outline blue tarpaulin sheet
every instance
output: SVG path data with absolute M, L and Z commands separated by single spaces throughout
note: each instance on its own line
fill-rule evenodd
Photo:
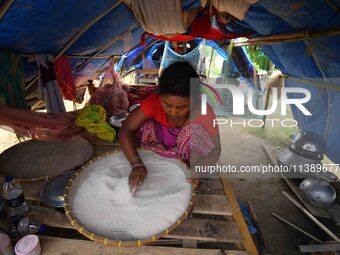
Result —
M 84 0 L 52 0 L 48 1 L 40 0 L 15 0 L 0 21 L 0 48 L 5 48 L 21 53 L 46 53 L 57 54 L 69 40 L 87 24 L 119 1 L 115 0 L 100 0 L 96 1 Z M 320 0 L 279 1 L 273 0 L 260 0 L 251 6 L 242 21 L 234 19 L 225 27 L 231 31 L 243 33 L 253 31 L 253 37 L 310 30 L 326 29 L 340 26 L 340 16 L 336 9 L 328 1 Z M 326 36 L 318 38 L 307 38 L 302 41 L 260 46 L 269 59 L 285 74 L 307 80 L 316 79 L 320 82 L 340 85 L 340 57 L 339 52 L 340 36 Z M 340 163 L 340 129 L 340 93 L 333 90 L 314 87 L 310 85 L 301 84 L 288 80 L 285 85 L 302 87 L 310 90 L 312 97 L 306 106 L 313 115 L 305 117 L 299 110 L 293 108 L 293 113 L 301 129 L 315 132 L 324 137 L 327 143 L 327 155 L 334 163 Z M 100 50 L 111 41 L 131 28 L 133 46 L 139 45 L 143 29 L 137 22 L 132 12 L 124 3 L 120 3 L 115 9 L 97 22 L 89 29 L 67 50 L 66 54 L 92 55 Z M 94 71 L 105 63 L 106 59 L 96 59 L 91 61 L 80 70 L 75 71 L 74 75 L 78 77 L 89 77 Z M 123 40 L 119 39 L 99 55 L 123 55 Z M 200 6 L 200 0 L 183 0 L 182 5 L 185 10 Z M 31 77 L 35 68 L 26 62 L 27 77 Z M 86 59 L 72 59 L 73 68 Z M 292 94 L 291 98 L 301 96 Z M 339 1 L 332 2 L 339 5 Z M 0 0 L 0 5 L 5 1 Z

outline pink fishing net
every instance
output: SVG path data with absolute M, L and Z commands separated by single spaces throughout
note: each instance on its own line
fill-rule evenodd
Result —
M 75 125 L 75 112 L 59 113 L 51 114 L 34 112 L 29 110 L 25 110 L 7 107 L 0 107 L 0 127 L 12 131 L 13 131 L 17 134 L 39 140 L 51 141 L 66 140 L 75 140 L 82 136 L 88 136 L 86 130 Z

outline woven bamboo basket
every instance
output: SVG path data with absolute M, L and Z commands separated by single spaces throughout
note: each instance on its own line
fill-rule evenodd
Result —
M 32 140 L 12 146 L 0 154 L 0 178 L 9 175 L 13 176 L 14 180 L 20 182 L 33 182 L 52 179 L 70 170 L 73 170 L 78 168 L 90 159 L 93 155 L 93 147 L 91 143 L 85 139 L 81 138 L 75 141 L 65 141 L 51 142 Z
M 73 213 L 70 205 L 74 194 L 78 186 L 81 181 L 82 175 L 86 172 L 89 167 L 102 158 L 108 156 L 113 155 L 121 151 L 115 150 L 117 151 L 107 153 L 103 156 L 99 156 L 91 160 L 81 167 L 70 180 L 65 190 L 64 199 L 64 205 L 65 213 L 71 225 L 81 234 L 93 241 L 101 243 L 105 246 L 116 247 L 128 247 L 141 246 L 150 243 L 154 242 L 162 237 L 169 234 L 187 218 L 194 204 L 195 194 L 195 186 L 191 184 L 191 195 L 190 200 L 184 212 L 171 226 L 160 233 L 153 235 L 148 238 L 138 240 L 128 241 L 120 240 L 116 240 L 102 236 L 87 230 L 76 218 Z M 187 165 L 182 161 L 178 160 L 185 170 L 189 172 L 190 171 Z M 149 151 L 144 149 L 140 149 L 137 151 Z

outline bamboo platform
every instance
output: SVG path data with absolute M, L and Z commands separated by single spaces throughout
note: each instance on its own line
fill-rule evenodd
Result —
M 258 254 L 254 243 L 249 233 L 231 187 L 226 179 L 203 179 L 197 193 L 193 209 L 192 215 L 173 231 L 163 238 L 147 246 L 131 248 L 120 247 L 120 248 L 105 247 L 101 244 L 86 240 L 80 240 L 81 236 L 72 239 L 40 235 L 40 239 L 42 247 L 42 254 L 57 255 L 67 254 L 70 255 L 81 254 L 85 255 L 106 254 L 150 254 L 154 255 L 159 254 L 163 255 L 167 254 L 214 255 L 254 255 Z M 40 182 L 22 184 L 25 196 L 30 205 L 29 212 L 29 216 L 34 219 L 58 230 L 73 229 L 63 212 L 50 207 L 45 206 L 40 203 L 40 191 L 47 182 L 44 181 Z M 112 150 L 115 150 L 120 147 L 105 145 L 95 145 L 95 155 L 102 154 Z M 221 245 L 228 249 L 220 249 Z

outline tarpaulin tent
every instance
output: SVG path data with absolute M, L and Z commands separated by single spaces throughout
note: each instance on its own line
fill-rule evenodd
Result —
M 303 87 L 309 89 L 313 97 L 306 105 L 312 116 L 304 116 L 297 109 L 293 108 L 293 113 L 299 124 L 300 128 L 316 132 L 324 137 L 327 143 L 327 156 L 336 163 L 340 163 L 340 143 L 336 143 L 340 137 L 340 120 L 338 111 L 340 104 L 339 80 L 340 74 L 339 37 L 340 16 L 338 11 L 340 5 L 339 1 L 308 0 L 290 1 L 260 0 L 250 6 L 243 20 L 233 19 L 223 28 L 234 33 L 247 33 L 254 38 L 262 36 L 296 32 L 337 28 L 337 35 L 314 38 L 307 33 L 304 39 L 281 43 L 277 40 L 274 44 L 267 43 L 261 47 L 264 52 L 270 59 L 284 74 L 306 80 L 316 79 L 321 88 L 287 79 L 285 85 Z M 45 1 L 39 0 L 15 0 L 0 19 L 0 48 L 9 49 L 23 54 L 42 53 L 77 55 L 79 57 L 71 59 L 76 81 L 78 85 L 82 83 L 99 69 L 105 66 L 108 58 L 93 59 L 81 58 L 95 55 L 99 57 L 122 55 L 124 43 L 122 37 L 124 32 L 131 31 L 133 47 L 139 45 L 141 36 L 144 32 L 142 27 L 137 21 L 131 9 L 125 3 L 115 0 L 100 0 L 95 2 L 87 0 L 62 1 L 58 0 Z M 198 7 L 201 1 L 195 0 L 183 0 L 182 7 L 186 10 Z M 34 68 L 26 63 L 26 68 L 29 72 L 26 77 L 33 78 Z M 76 70 L 76 66 L 87 60 L 87 64 Z M 8 1 L 0 0 L 0 6 Z M 336 86 L 326 86 L 321 84 L 332 84 Z M 292 94 L 291 98 L 301 96 Z

